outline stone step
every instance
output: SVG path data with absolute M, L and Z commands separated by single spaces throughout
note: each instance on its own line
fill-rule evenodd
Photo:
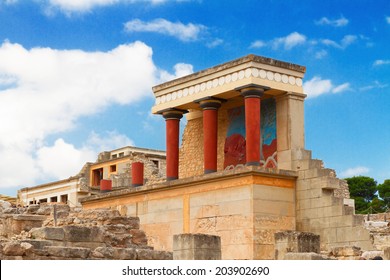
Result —
M 327 168 L 313 168 L 303 171 L 301 171 L 299 172 L 301 176 L 303 176 L 304 179 L 310 179 L 320 177 L 325 177 L 323 176 L 329 177 L 336 178 L 336 174 L 335 170 Z
M 322 160 L 314 159 L 306 159 L 304 160 L 298 160 L 292 161 L 292 169 L 295 170 L 299 171 L 317 168 L 323 168 L 323 162 Z
M 312 157 L 312 151 L 310 150 L 300 149 L 296 149 L 291 151 L 292 160 L 302 160 L 311 159 Z

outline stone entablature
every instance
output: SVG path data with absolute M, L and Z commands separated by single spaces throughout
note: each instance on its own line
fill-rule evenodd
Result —
M 278 95 L 287 92 L 303 93 L 302 81 L 306 68 L 298 65 L 259 56 L 249 55 L 242 58 L 213 67 L 206 70 L 153 87 L 153 90 L 156 97 L 155 105 L 152 109 L 153 114 L 171 108 L 186 109 L 199 109 L 198 104 L 193 103 L 194 100 L 201 99 L 207 97 L 217 97 L 229 99 L 240 94 L 235 89 L 250 84 L 258 84 L 271 89 L 266 93 L 272 95 Z

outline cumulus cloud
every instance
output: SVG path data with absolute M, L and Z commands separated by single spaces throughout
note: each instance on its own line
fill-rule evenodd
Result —
M 390 64 L 390 60 L 375 60 L 375 63 L 374 61 L 373 66 L 377 66 Z
M 281 46 L 285 49 L 287 50 L 292 49 L 292 48 L 305 43 L 306 41 L 306 36 L 297 32 L 294 32 L 284 37 L 277 38 L 273 40 L 272 44 L 275 49 L 279 48 Z
M 53 167 L 51 156 L 63 149 L 68 152 L 58 155 L 69 160 L 69 170 L 81 169 L 80 163 L 93 152 L 97 152 L 104 147 L 111 146 L 102 142 L 97 135 L 92 135 L 83 147 L 75 147 L 59 137 L 54 144 L 47 144 L 47 137 L 73 129 L 77 120 L 81 117 L 98 113 L 113 104 L 129 104 L 151 95 L 151 88 L 158 80 L 160 72 L 153 63 L 151 48 L 140 42 L 119 46 L 107 52 L 87 52 L 79 50 L 59 50 L 48 48 L 38 48 L 26 49 L 21 45 L 4 41 L 0 46 L 0 120 L 0 159 L 0 187 L 29 186 L 46 174 L 54 176 L 65 175 L 65 172 L 60 174 L 60 167 Z M 109 138 L 112 147 L 132 142 L 125 137 L 111 134 Z M 177 75 L 186 71 L 178 66 Z M 68 158 L 75 156 L 75 162 Z
M 179 63 L 174 66 L 174 74 L 172 74 L 164 70 L 160 71 L 160 77 L 159 82 L 164 82 L 182 77 L 193 73 L 193 66 L 190 64 L 183 63 Z
M 260 48 L 268 46 L 274 49 L 284 48 L 285 50 L 289 50 L 297 46 L 305 44 L 307 40 L 306 36 L 297 32 L 293 32 L 288 35 L 284 37 L 280 37 L 273 39 L 269 41 L 257 40 L 253 41 L 250 45 L 249 48 Z
M 323 17 L 319 20 L 314 22 L 318 25 L 329 25 L 335 27 L 339 27 L 346 26 L 349 22 L 349 20 L 342 16 L 338 19 L 328 19 L 327 17 Z
M 335 87 L 330 79 L 322 79 L 321 77 L 315 76 L 310 80 L 305 82 L 303 85 L 304 91 L 306 95 L 307 93 L 308 98 L 312 98 L 325 94 L 336 93 L 340 93 L 346 91 L 350 89 L 350 84 L 348 83 L 344 83 L 340 85 L 336 86 Z
M 341 172 L 340 176 L 343 178 L 347 178 L 350 177 L 363 175 L 368 173 L 371 170 L 368 168 L 363 166 L 359 166 L 357 167 L 349 168 Z
M 207 27 L 203 25 L 190 23 L 186 24 L 179 22 L 172 22 L 165 19 L 159 18 L 149 22 L 145 22 L 139 19 L 132 20 L 125 23 L 125 30 L 128 32 L 152 32 L 170 36 L 174 37 L 184 42 L 193 41 L 199 40 L 204 33 L 207 29 Z
M 257 40 L 251 43 L 249 48 L 261 48 L 266 46 L 266 43 L 264 41 L 260 40 Z
M 328 39 L 322 39 L 321 42 L 325 45 L 341 49 L 345 49 L 352 44 L 357 41 L 358 37 L 355 35 L 347 35 L 343 37 L 339 43 L 338 43 L 335 41 Z
M 134 142 L 126 136 L 119 134 L 115 131 L 110 131 L 103 134 L 99 134 L 95 132 L 91 132 L 90 136 L 81 148 L 77 148 L 72 144 L 66 142 L 63 138 L 59 138 L 50 146 L 44 146 L 39 149 L 36 154 L 36 164 L 42 173 L 41 176 L 52 178 L 65 178 L 78 173 L 83 165 L 87 162 L 91 162 L 95 161 L 99 152 L 112 150 L 121 147 L 132 145 L 134 145 Z

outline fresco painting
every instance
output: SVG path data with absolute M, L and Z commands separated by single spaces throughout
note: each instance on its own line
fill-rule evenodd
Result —
M 229 123 L 224 148 L 224 169 L 230 169 L 238 165 L 246 163 L 246 157 L 245 122 L 245 106 L 228 109 L 228 121 Z M 260 166 L 263 166 L 267 168 L 277 168 L 277 148 L 276 125 L 276 105 L 275 100 L 271 98 L 271 99 L 262 100 L 260 114 L 261 114 L 260 125 L 261 132 L 260 147 Z

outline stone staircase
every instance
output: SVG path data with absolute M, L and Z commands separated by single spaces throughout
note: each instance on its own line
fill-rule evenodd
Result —
M 365 250 L 372 250 L 372 243 L 369 232 L 364 227 L 364 219 L 354 214 L 353 200 L 349 199 L 349 195 L 348 186 L 344 180 L 337 178 L 335 171 L 324 167 L 321 160 L 311 158 L 311 151 L 305 150 L 296 150 L 294 154 L 292 165 L 293 170 L 297 171 L 298 175 L 296 191 L 296 198 L 297 230 L 312 232 L 321 235 L 321 250 L 329 250 L 333 247 L 347 246 L 357 246 Z

